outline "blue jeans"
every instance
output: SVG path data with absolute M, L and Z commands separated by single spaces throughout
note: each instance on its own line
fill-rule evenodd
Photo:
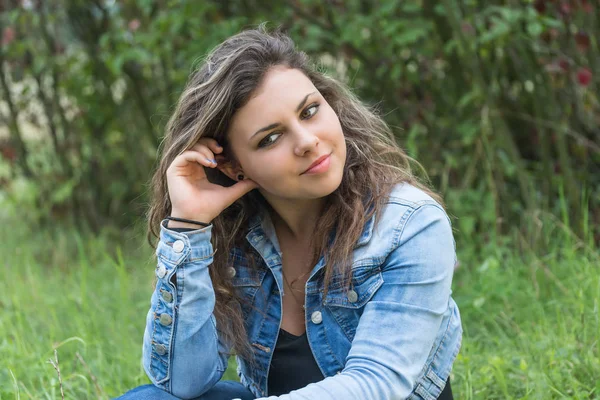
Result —
M 234 399 L 247 400 L 254 400 L 255 396 L 239 382 L 231 381 L 219 381 L 216 385 L 207 392 L 193 400 L 230 400 Z M 151 384 L 147 384 L 136 388 L 113 400 L 180 400 L 180 399 Z

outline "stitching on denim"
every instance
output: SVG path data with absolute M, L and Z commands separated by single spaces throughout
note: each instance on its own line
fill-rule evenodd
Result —
M 157 355 L 152 354 L 151 357 L 152 358 L 158 361 L 162 364 L 166 366 L 168 366 L 168 363 L 160 358 L 160 357 L 155 356 Z M 156 379 L 156 376 L 155 377 Z
M 260 338 L 260 333 L 263 332 L 263 327 L 267 318 L 267 315 L 260 314 L 261 316 L 261 323 L 258 332 Z M 256 387 L 257 391 L 263 391 L 258 386 L 256 382 L 259 379 L 253 379 L 252 382 Z M 254 305 L 254 298 L 256 295 L 257 289 L 252 297 L 252 302 L 251 300 L 250 304 Z M 253 378 L 258 378 L 258 376 L 255 371 L 251 372 Z M 263 379 L 261 380 L 266 380 L 267 377 L 263 377 Z M 270 359 L 272 356 L 272 352 L 271 354 L 269 357 Z M 267 304 L 269 304 L 268 298 L 267 300 Z M 256 307 L 252 307 L 253 309 Z M 261 383 L 262 386 L 262 381 Z
M 435 200 L 431 199 L 425 199 L 414 201 L 401 197 L 390 195 L 387 200 L 386 204 L 395 204 L 409 207 L 414 208 L 418 208 L 421 206 L 429 204 L 435 205 L 439 204 Z
M 211 258 L 213 258 L 217 251 L 217 249 L 214 249 L 210 254 L 199 256 L 201 257 L 191 257 L 192 253 L 191 247 L 190 246 L 189 251 L 185 252 L 188 253 L 187 256 L 187 261 L 191 263 L 194 262 L 205 260 Z
M 179 265 L 183 259 L 184 258 L 180 256 L 177 260 L 172 260 L 164 256 L 163 254 L 159 253 L 157 255 L 159 259 L 169 264 L 169 266 L 175 267 Z
M 155 380 L 159 383 L 163 383 L 167 381 L 170 377 L 169 372 L 168 363 L 161 359 L 161 358 L 154 354 L 154 349 L 155 345 L 160 344 L 153 340 L 151 340 L 151 345 L 152 351 L 150 355 L 151 360 L 150 361 L 150 371 Z M 152 360 L 158 361 L 166 367 L 166 370 L 163 377 L 160 376 L 160 370 Z
M 436 398 L 429 393 L 420 383 L 415 390 L 415 393 L 419 394 L 424 400 L 436 400 Z
M 330 342 L 329 337 L 327 334 L 327 329 L 326 324 L 319 324 L 324 326 L 321 328 L 323 329 L 323 333 L 327 342 L 328 346 L 327 347 L 328 351 L 337 362 L 343 369 L 344 366 L 344 362 L 338 359 L 338 358 L 333 350 L 331 345 Z M 320 369 L 322 369 L 320 365 L 319 364 Z
M 430 379 L 441 391 L 445 385 L 445 381 L 438 376 L 432 368 L 429 368 L 428 373 L 427 371 L 426 377 Z
M 331 314 L 332 314 L 333 320 L 337 322 L 340 327 L 340 328 L 346 337 L 350 342 L 352 342 L 356 334 L 356 328 L 353 329 L 353 332 L 350 332 L 351 326 L 348 329 L 347 325 L 349 324 L 344 323 L 344 322 L 340 313 L 333 312 L 327 305 L 326 307 L 327 311 Z M 359 310 L 353 310 L 351 311 L 347 311 L 350 312 L 356 312 Z
M 177 269 L 176 274 L 176 284 L 175 289 L 177 290 L 177 294 L 180 300 L 182 298 L 184 294 L 185 282 L 185 268 L 182 267 Z M 172 284 L 171 279 L 169 279 L 169 283 Z
M 170 371 L 173 361 L 173 348 L 175 337 L 176 329 L 178 318 L 177 312 L 178 310 L 174 303 L 173 311 L 172 320 L 170 328 L 169 349 L 169 361 L 167 367 L 167 376 L 170 377 Z
M 393 237 L 390 249 L 387 253 L 390 253 L 399 246 L 400 240 L 402 236 L 405 227 L 409 218 L 413 215 L 416 210 L 415 208 L 409 208 L 402 216 L 398 224 L 394 229 L 393 233 Z
M 454 311 L 450 315 L 448 323 L 441 340 L 432 358 L 431 362 L 428 366 L 428 371 L 433 371 L 433 364 L 437 363 L 439 354 L 442 347 L 446 344 L 446 340 L 448 339 L 448 333 L 452 324 L 454 317 Z M 444 371 L 439 371 L 445 375 L 449 375 L 452 367 L 452 362 L 448 367 L 446 367 Z M 454 359 L 458 353 L 457 349 L 453 354 Z M 460 347 L 460 343 L 462 340 L 462 334 L 459 341 L 459 349 Z
M 394 239 L 393 243 L 392 250 L 398 246 L 404 230 L 410 218 L 418 211 L 424 209 L 428 206 L 437 207 L 448 219 L 446 212 L 436 203 L 431 201 L 427 201 L 415 208 L 412 208 L 406 211 L 398 225 L 395 229 L 395 231 L 399 230 L 399 232 L 394 232 L 400 235 L 394 235 Z
M 209 259 L 213 257 L 213 255 L 211 254 L 209 255 L 208 255 L 200 257 L 196 257 L 192 258 L 190 257 L 188 260 L 188 262 L 192 263 L 195 262 Z
M 352 309 L 359 309 L 364 307 L 370 300 L 376 291 L 382 287 L 384 283 L 384 280 L 381 272 L 379 268 L 376 268 L 377 272 L 371 275 L 358 285 L 360 285 L 369 280 L 373 279 L 374 281 L 363 294 L 364 300 L 359 299 L 356 303 L 351 303 L 345 298 L 341 298 L 333 296 L 329 296 L 324 300 L 324 305 L 329 306 L 334 306 L 347 308 Z M 345 292 L 341 294 L 345 294 Z
M 363 279 L 358 281 L 359 284 L 370 278 L 377 273 L 381 273 L 381 265 L 385 260 L 387 256 L 382 256 L 378 257 L 374 257 L 362 259 L 352 264 L 352 280 L 356 276 L 354 275 L 357 270 L 362 273 L 358 276 Z M 337 274 L 332 277 L 332 283 L 330 287 L 330 292 L 333 292 L 341 288 L 346 288 L 342 283 L 343 278 L 336 278 L 341 276 L 341 274 Z M 322 289 L 322 286 L 317 284 L 316 281 L 308 281 L 309 285 L 307 290 L 307 294 L 314 294 L 321 293 Z M 371 266 L 373 268 L 362 268 Z M 362 278 L 362 274 L 367 276 Z
M 221 354 L 218 350 L 219 345 L 221 341 L 219 337 L 217 329 L 214 315 L 209 316 L 209 320 L 213 327 L 213 331 L 215 339 L 217 343 L 217 351 L 218 355 L 219 367 L 217 368 L 219 372 L 225 372 L 227 365 L 223 365 L 223 359 L 220 354 Z M 228 357 L 224 357 L 225 359 L 225 364 L 227 361 Z M 227 349 L 228 351 L 231 349 Z

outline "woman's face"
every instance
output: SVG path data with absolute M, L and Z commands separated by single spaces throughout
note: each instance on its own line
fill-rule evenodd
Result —
M 293 200 L 322 198 L 332 193 L 341 183 L 346 156 L 346 149 L 344 135 L 337 115 L 308 78 L 299 70 L 282 67 L 274 67 L 267 73 L 263 82 L 257 89 L 250 101 L 234 115 L 228 133 L 229 143 L 239 163 L 238 168 L 234 173 L 231 169 L 230 174 L 240 172 L 257 183 L 265 197 Z M 322 157 L 327 157 L 317 168 L 307 171 L 311 165 Z

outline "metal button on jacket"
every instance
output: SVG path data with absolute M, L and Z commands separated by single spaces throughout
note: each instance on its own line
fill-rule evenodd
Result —
M 171 324 L 172 320 L 171 316 L 165 313 L 162 313 L 159 318 L 160 323 L 164 326 L 167 326 Z
M 347 297 L 349 302 L 354 303 L 358 300 L 358 296 L 357 292 L 353 290 L 349 290 L 347 294 Z
M 167 271 L 165 266 L 161 265 L 159 265 L 156 270 L 156 274 L 159 279 L 161 279 L 165 276 Z
M 322 315 L 320 311 L 316 311 L 312 313 L 311 317 L 311 321 L 316 324 L 320 324 L 322 321 Z
M 167 349 L 165 345 L 161 344 L 157 344 L 156 346 L 155 344 L 155 349 L 157 354 L 162 355 L 166 354 L 167 353 Z
M 234 267 L 229 267 L 228 270 L 228 274 L 231 278 L 235 277 L 237 272 L 236 271 Z
M 166 291 L 162 291 L 161 295 L 163 299 L 164 300 L 168 303 L 172 302 L 173 298 L 172 294 L 170 292 Z
M 183 250 L 185 246 L 184 242 L 182 240 L 178 240 L 173 243 L 173 250 L 177 253 L 181 253 Z

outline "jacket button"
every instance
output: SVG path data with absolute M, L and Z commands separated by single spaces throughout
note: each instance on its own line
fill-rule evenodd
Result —
M 232 278 L 236 276 L 236 272 L 237 273 L 235 268 L 233 267 L 229 267 L 227 271 L 228 274 L 230 278 Z
M 173 250 L 177 253 L 181 253 L 183 250 L 185 246 L 184 242 L 182 240 L 178 240 L 173 243 Z
M 312 313 L 311 317 L 311 321 L 315 324 L 320 324 L 322 321 L 322 314 L 320 311 L 316 311 Z
M 162 297 L 164 301 L 165 301 L 168 303 L 172 302 L 173 298 L 172 294 L 170 292 L 163 290 L 161 294 Z
M 167 271 L 165 266 L 161 265 L 159 265 L 156 270 L 156 274 L 159 279 L 161 279 L 166 275 Z
M 159 318 L 159 323 L 160 321 L 161 325 L 166 326 L 170 325 L 172 323 L 172 319 L 171 316 L 165 313 L 162 313 Z
M 352 290 L 349 290 L 347 294 L 348 301 L 351 303 L 355 303 L 358 299 L 358 295 L 356 291 Z
M 159 345 L 155 345 L 155 349 L 156 353 L 160 355 L 164 355 L 167 353 L 167 349 L 166 346 L 162 344 L 157 344 Z

